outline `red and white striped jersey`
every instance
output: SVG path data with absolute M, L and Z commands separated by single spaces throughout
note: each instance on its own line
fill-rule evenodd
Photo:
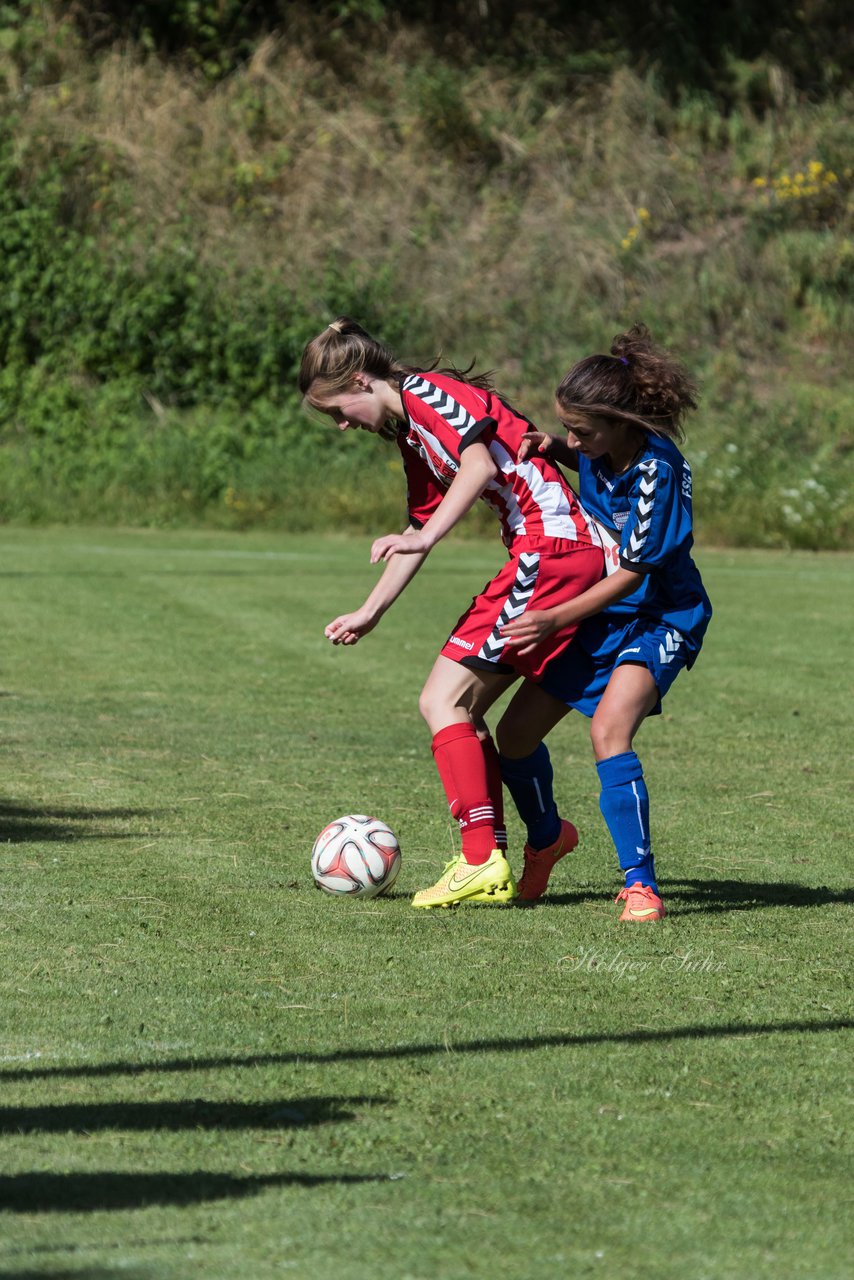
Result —
M 567 540 L 582 545 L 597 545 L 586 515 L 565 478 L 552 462 L 538 454 L 518 463 L 517 456 L 523 434 L 536 428 L 495 393 L 437 373 L 413 373 L 402 379 L 401 394 L 406 420 L 398 436 L 408 484 L 409 522 L 416 528 L 424 525 L 436 509 L 457 472 L 463 449 L 476 441 L 485 444 L 499 472 L 486 487 L 481 497 L 499 516 L 504 544 L 509 547 L 519 538 Z

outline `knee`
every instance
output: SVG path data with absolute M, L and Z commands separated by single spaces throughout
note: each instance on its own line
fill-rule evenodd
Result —
M 600 761 L 632 750 L 631 739 L 627 734 L 624 726 L 604 720 L 598 723 L 594 717 L 590 731 L 591 743 L 596 761 Z
M 458 721 L 468 715 L 467 711 L 458 704 L 440 687 L 428 680 L 419 696 L 419 711 L 431 732 L 435 734 L 448 725 Z
M 439 709 L 439 701 L 428 683 L 422 689 L 420 694 L 418 703 L 419 711 L 422 717 L 431 728 L 436 719 Z

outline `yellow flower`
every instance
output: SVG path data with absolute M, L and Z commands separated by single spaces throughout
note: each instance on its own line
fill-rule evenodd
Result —
M 808 166 L 808 171 L 811 177 L 816 178 L 822 171 L 824 166 L 823 166 L 822 162 L 816 161 L 811 161 Z
M 766 185 L 766 179 L 761 176 L 756 176 L 752 181 L 752 186 L 759 188 L 764 188 Z
M 650 216 L 649 210 L 644 207 L 640 207 L 637 211 L 637 215 L 638 219 L 642 222 L 649 220 Z

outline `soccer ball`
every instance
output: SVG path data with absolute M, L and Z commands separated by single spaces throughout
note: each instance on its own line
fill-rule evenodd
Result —
M 401 856 L 397 838 L 388 826 L 378 819 L 364 815 L 347 815 L 329 823 L 315 840 L 311 856 L 311 870 L 317 887 L 330 894 L 363 898 L 373 898 L 387 891 L 395 882 L 400 868 Z

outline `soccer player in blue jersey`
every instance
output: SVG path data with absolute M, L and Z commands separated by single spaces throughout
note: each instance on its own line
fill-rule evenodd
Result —
M 661 700 L 680 670 L 693 666 L 711 615 L 711 606 L 692 556 L 692 485 L 690 467 L 676 446 L 685 414 L 696 407 L 696 386 L 682 366 L 653 343 L 646 326 L 638 325 L 614 339 L 610 354 L 591 355 L 577 363 L 563 379 L 556 392 L 556 412 L 566 431 L 566 441 L 538 432 L 527 433 L 521 453 L 538 452 L 578 470 L 580 502 L 599 528 L 605 550 L 606 576 L 587 591 L 553 609 L 529 611 L 503 628 L 508 644 L 522 654 L 559 628 L 583 622 L 572 646 L 550 664 L 539 683 L 526 682 L 513 699 L 496 730 L 503 777 L 529 833 L 518 897 L 530 903 L 543 895 L 554 864 L 578 843 L 574 825 L 560 818 L 553 799 L 551 762 L 543 738 L 572 707 L 591 718 L 591 737 L 601 789 L 599 806 L 615 844 L 625 883 L 616 901 L 624 903 L 620 921 L 643 923 L 661 920 L 666 913 L 657 885 L 650 837 L 648 792 L 632 739 L 646 717 L 660 712 Z

